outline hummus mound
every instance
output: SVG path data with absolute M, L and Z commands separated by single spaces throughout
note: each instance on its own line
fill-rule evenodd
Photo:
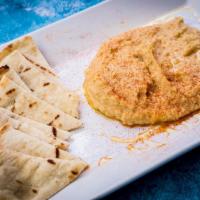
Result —
M 102 45 L 86 72 L 84 84 L 85 95 L 90 105 L 96 110 L 111 118 L 119 120 L 125 125 L 146 124 L 153 124 L 161 122 L 174 121 L 200 108 L 200 31 L 185 24 L 182 18 L 178 17 L 170 21 L 163 23 L 131 30 L 109 40 Z

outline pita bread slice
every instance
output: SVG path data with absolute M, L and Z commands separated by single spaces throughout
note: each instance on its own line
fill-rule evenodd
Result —
M 0 79 L 6 74 L 7 77 L 12 80 L 17 84 L 23 88 L 28 92 L 31 92 L 29 88 L 27 86 L 21 79 L 20 77 L 15 70 L 11 69 L 9 66 L 5 65 L 4 66 L 0 66 Z
M 65 130 L 70 130 L 78 128 L 82 125 L 80 121 L 54 107 L 46 102 L 41 100 L 34 96 L 30 93 L 25 91 L 24 89 L 19 86 L 14 82 L 8 78 L 6 76 L 3 76 L 0 82 L 0 106 L 9 110 L 21 116 L 23 116 L 40 122 L 49 125 Z
M 4 148 L 8 148 L 8 149 L 27 154 L 34 156 L 49 158 L 69 159 L 67 160 L 75 159 L 73 155 L 65 151 L 59 149 L 53 145 L 47 143 L 29 135 L 15 129 L 14 130 L 10 124 L 11 123 L 5 123 L 0 129 L 0 146 Z
M 79 97 L 73 92 L 68 90 L 57 78 L 47 75 L 44 70 L 42 70 L 29 61 L 18 51 L 15 51 L 9 55 L 4 59 L 1 61 L 0 66 L 8 66 L 17 72 L 20 77 L 22 80 L 37 97 L 49 103 L 58 108 L 64 112 L 73 116 L 74 117 L 78 118 L 79 116 Z M 12 79 L 12 80 L 16 82 L 16 81 Z M 23 85 L 19 85 L 22 86 L 23 88 Z
M 26 58 L 35 63 L 38 67 L 41 66 L 46 69 L 46 71 L 47 73 L 53 75 L 51 76 L 56 76 L 55 72 L 53 70 L 49 65 L 46 60 L 43 56 L 39 49 L 33 40 L 31 36 L 27 36 L 19 40 L 18 40 L 10 44 L 3 49 L 0 53 L 0 61 L 15 50 L 19 50 L 22 54 L 26 56 Z
M 9 123 L 12 127 L 14 129 L 18 130 L 36 138 L 41 140 L 42 141 L 46 142 L 55 146 L 58 148 L 65 150 L 68 148 L 69 144 L 67 141 L 61 140 L 60 139 L 55 137 L 53 134 L 49 135 L 46 135 L 45 132 L 42 131 L 36 128 L 31 126 L 28 124 L 15 119 L 11 118 L 7 115 L 4 113 L 2 114 L 0 114 L 0 126 L 2 126 L 6 123 Z
M 51 137 L 52 134 L 55 138 L 57 138 L 63 140 L 67 140 L 71 137 L 71 133 L 67 131 L 64 131 L 60 129 L 40 123 L 36 121 L 32 120 L 31 119 L 20 116 L 4 108 L 1 108 L 0 106 L 0 116 L 2 116 L 2 117 L 6 115 L 7 116 L 11 119 L 13 119 L 19 121 L 19 122 L 24 123 L 31 127 L 34 127 L 38 129 L 43 132 L 43 134 L 47 135 L 47 136 Z
M 66 186 L 71 182 L 77 178 L 86 168 L 87 164 L 79 159 L 70 160 L 66 160 L 46 158 L 35 157 L 3 148 L 1 148 L 0 151 L 0 199 L 2 200 L 6 198 L 10 200 L 16 199 L 23 200 L 42 200 L 50 198 L 53 194 L 57 192 Z
M 10 191 L 6 190 L 0 190 L 0 199 L 3 200 L 21 200 L 13 195 L 15 194 L 11 194 Z

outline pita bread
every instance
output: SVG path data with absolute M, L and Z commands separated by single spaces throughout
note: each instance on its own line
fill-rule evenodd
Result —
M 55 72 L 53 70 L 49 65 L 44 57 L 33 40 L 32 37 L 28 36 L 27 36 L 19 40 L 18 40 L 10 44 L 3 49 L 0 53 L 0 61 L 11 53 L 16 50 L 18 50 L 24 55 L 31 61 L 33 61 L 39 66 L 41 66 L 47 69 L 47 73 L 53 75 L 51 76 L 56 76 Z
M 15 51 L 9 55 L 4 59 L 1 61 L 0 66 L 8 66 L 14 70 L 15 70 L 22 80 L 37 97 L 49 103 L 58 108 L 64 112 L 73 116 L 74 117 L 78 118 L 79 116 L 79 109 L 78 111 L 79 103 L 79 97 L 73 92 L 68 90 L 57 78 L 53 77 L 50 75 L 45 73 L 45 70 L 42 70 L 32 63 L 27 60 L 19 51 Z M 16 80 L 11 79 L 14 81 Z M 22 86 L 24 85 L 19 85 Z
M 28 92 L 31 92 L 29 88 L 27 86 L 21 79 L 20 77 L 15 70 L 11 69 L 9 66 L 5 65 L 4 66 L 0 66 L 0 79 L 6 74 L 7 77 L 12 80 L 17 84 L 23 88 Z
M 3 200 L 20 200 L 13 195 L 15 194 L 12 194 L 7 190 L 0 190 L 0 199 Z
M 66 160 L 47 158 L 34 157 L 29 155 L 2 148 L 0 150 L 0 196 L 1 200 L 5 199 L 14 200 L 12 199 L 23 200 L 42 200 L 50 198 L 53 194 L 57 192 L 78 177 L 83 170 L 87 168 L 87 164 L 79 159 L 70 160 Z
M 61 149 L 65 150 L 68 148 L 69 144 L 67 141 L 61 140 L 60 139 L 55 137 L 55 135 L 51 133 L 50 136 L 48 133 L 48 135 L 44 132 L 32 126 L 30 126 L 30 124 L 22 122 L 18 120 L 11 118 L 7 115 L 5 113 L 1 113 L 0 111 L 0 126 L 2 126 L 6 123 L 8 123 L 15 129 L 25 133 L 29 135 L 37 138 L 43 141 L 53 145 Z
M 34 96 L 30 93 L 25 91 L 24 89 L 19 86 L 14 82 L 5 76 L 4 75 L 0 82 L 0 106 L 5 108 L 21 116 L 23 116 L 40 122 L 49 125 L 65 130 L 70 130 L 78 128 L 82 125 L 80 121 L 54 107 L 46 102 L 41 100 Z
M 4 108 L 1 108 L 0 106 L 0 114 L 1 116 L 5 115 L 12 119 L 14 119 L 23 123 L 25 123 L 29 126 L 30 126 L 34 127 L 38 129 L 48 136 L 54 135 L 55 137 L 60 139 L 63 140 L 67 140 L 71 137 L 71 133 L 67 131 L 64 131 L 60 129 L 40 123 L 36 121 L 32 120 L 31 119 L 20 116 Z
M 55 158 L 73 160 L 74 156 L 66 151 L 61 150 L 54 146 L 29 135 L 22 132 L 11 127 L 10 123 L 5 123 L 0 129 L 0 147 L 6 148 L 12 150 L 30 155 L 39 157 L 48 158 Z

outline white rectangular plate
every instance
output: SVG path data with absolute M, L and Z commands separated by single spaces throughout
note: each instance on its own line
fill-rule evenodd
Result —
M 82 99 L 81 106 L 81 117 L 84 123 L 84 127 L 74 133 L 71 148 L 71 152 L 85 159 L 90 165 L 90 169 L 86 172 L 77 180 L 52 197 L 53 200 L 68 199 L 82 199 L 92 199 L 100 197 L 141 176 L 194 147 L 200 145 L 200 118 L 197 114 L 189 120 L 176 127 L 167 131 L 168 135 L 164 133 L 157 136 L 131 151 L 127 149 L 127 144 L 116 143 L 111 141 L 111 136 L 117 136 L 123 138 L 133 138 L 139 133 L 149 127 L 128 128 L 123 126 L 119 123 L 106 118 L 94 112 L 88 105 L 83 95 L 82 89 L 82 85 L 84 78 L 84 71 L 95 54 L 100 44 L 105 40 L 112 36 L 135 27 L 147 24 L 156 19 L 165 16 L 164 19 L 173 16 L 183 16 L 187 23 L 200 28 L 198 14 L 194 9 L 198 4 L 198 0 L 189 1 L 177 0 L 162 1 L 152 0 L 114 0 L 104 2 L 94 7 L 31 33 L 36 42 L 53 68 L 57 71 L 64 83 L 70 88 L 76 90 L 80 93 Z M 99 159 L 106 156 L 112 159 L 99 166 Z

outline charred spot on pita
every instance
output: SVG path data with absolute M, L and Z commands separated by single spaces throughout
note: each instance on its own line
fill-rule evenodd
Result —
M 59 158 L 60 154 L 60 152 L 58 148 L 55 148 L 56 159 L 57 158 Z
M 50 84 L 51 83 L 47 82 L 43 84 L 44 87 L 50 85 Z
M 52 127 L 52 132 L 55 138 L 56 136 L 57 138 L 57 129 L 54 127 Z
M 37 102 L 34 102 L 29 104 L 29 108 L 31 108 L 36 105 L 37 105 Z
M 32 189 L 32 191 L 33 193 L 37 193 L 38 191 L 36 189 Z
M 32 69 L 28 67 L 29 68 L 26 68 L 22 71 L 24 72 L 26 72 Z
M 6 93 L 6 95 L 9 95 L 16 91 L 16 89 L 15 88 L 8 90 Z
M 48 159 L 47 162 L 54 165 L 56 164 L 54 160 L 50 159 Z

